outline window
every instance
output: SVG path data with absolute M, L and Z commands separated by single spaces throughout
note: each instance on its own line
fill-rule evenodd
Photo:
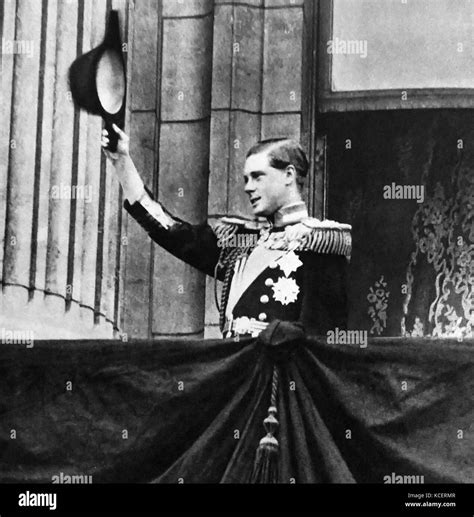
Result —
M 435 108 L 474 108 L 474 4 L 471 0 L 326 0 L 320 3 L 319 12 L 318 109 L 323 112 L 372 109 Z

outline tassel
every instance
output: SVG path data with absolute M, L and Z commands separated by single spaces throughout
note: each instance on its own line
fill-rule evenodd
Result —
M 275 435 L 279 426 L 279 423 L 276 417 L 277 412 L 276 403 L 276 397 L 278 382 L 278 372 L 275 365 L 273 369 L 272 384 L 271 405 L 268 410 L 268 415 L 264 421 L 264 426 L 267 433 L 261 440 L 257 449 L 252 473 L 250 483 L 262 483 L 267 484 L 278 483 L 279 459 L 279 444 L 274 435 Z

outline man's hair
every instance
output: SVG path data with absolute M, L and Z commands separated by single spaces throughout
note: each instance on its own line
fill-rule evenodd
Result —
M 289 165 L 293 165 L 297 173 L 297 181 L 299 188 L 303 187 L 304 181 L 308 174 L 309 167 L 309 163 L 305 153 L 301 145 L 297 142 L 289 138 L 273 138 L 260 141 L 251 147 L 247 153 L 246 158 L 262 152 L 268 152 L 269 165 L 274 168 L 283 170 Z

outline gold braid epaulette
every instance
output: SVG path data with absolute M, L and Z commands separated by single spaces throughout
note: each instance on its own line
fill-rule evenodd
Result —
M 218 221 L 213 228 L 214 232 L 216 235 L 219 242 L 223 242 L 235 234 L 239 226 L 240 225 L 234 224 L 229 224 Z
M 351 233 L 351 225 L 329 220 L 325 220 L 321 221 L 314 218 L 308 218 L 299 223 L 288 225 L 283 232 L 274 232 L 263 238 L 262 245 L 269 249 L 301 251 L 312 251 L 316 253 L 342 255 L 350 259 L 352 242 Z
M 351 225 L 331 220 L 320 220 L 309 217 L 298 223 L 287 225 L 283 231 L 267 232 L 268 223 L 257 221 L 252 221 L 236 217 L 224 217 L 219 220 L 214 228 L 216 235 L 220 242 L 225 242 L 240 229 L 261 230 L 258 244 L 270 249 L 280 250 L 307 251 L 312 251 L 316 253 L 342 255 L 350 258 L 352 245 L 351 230 Z
M 251 220 L 239 217 L 221 217 L 216 223 L 213 229 L 218 239 L 222 242 L 224 242 L 237 232 L 239 228 L 251 230 L 260 230 L 268 226 L 268 223 L 264 221 Z

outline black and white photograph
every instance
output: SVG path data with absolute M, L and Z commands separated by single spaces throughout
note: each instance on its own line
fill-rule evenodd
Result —
M 1 71 L 0 118 L 0 516 L 33 511 L 79 512 L 162 511 L 165 498 L 173 509 L 212 512 L 220 494 L 234 510 L 299 512 L 305 500 L 311 511 L 473 515 L 474 498 L 466 496 L 474 482 L 474 0 L 0 0 Z

